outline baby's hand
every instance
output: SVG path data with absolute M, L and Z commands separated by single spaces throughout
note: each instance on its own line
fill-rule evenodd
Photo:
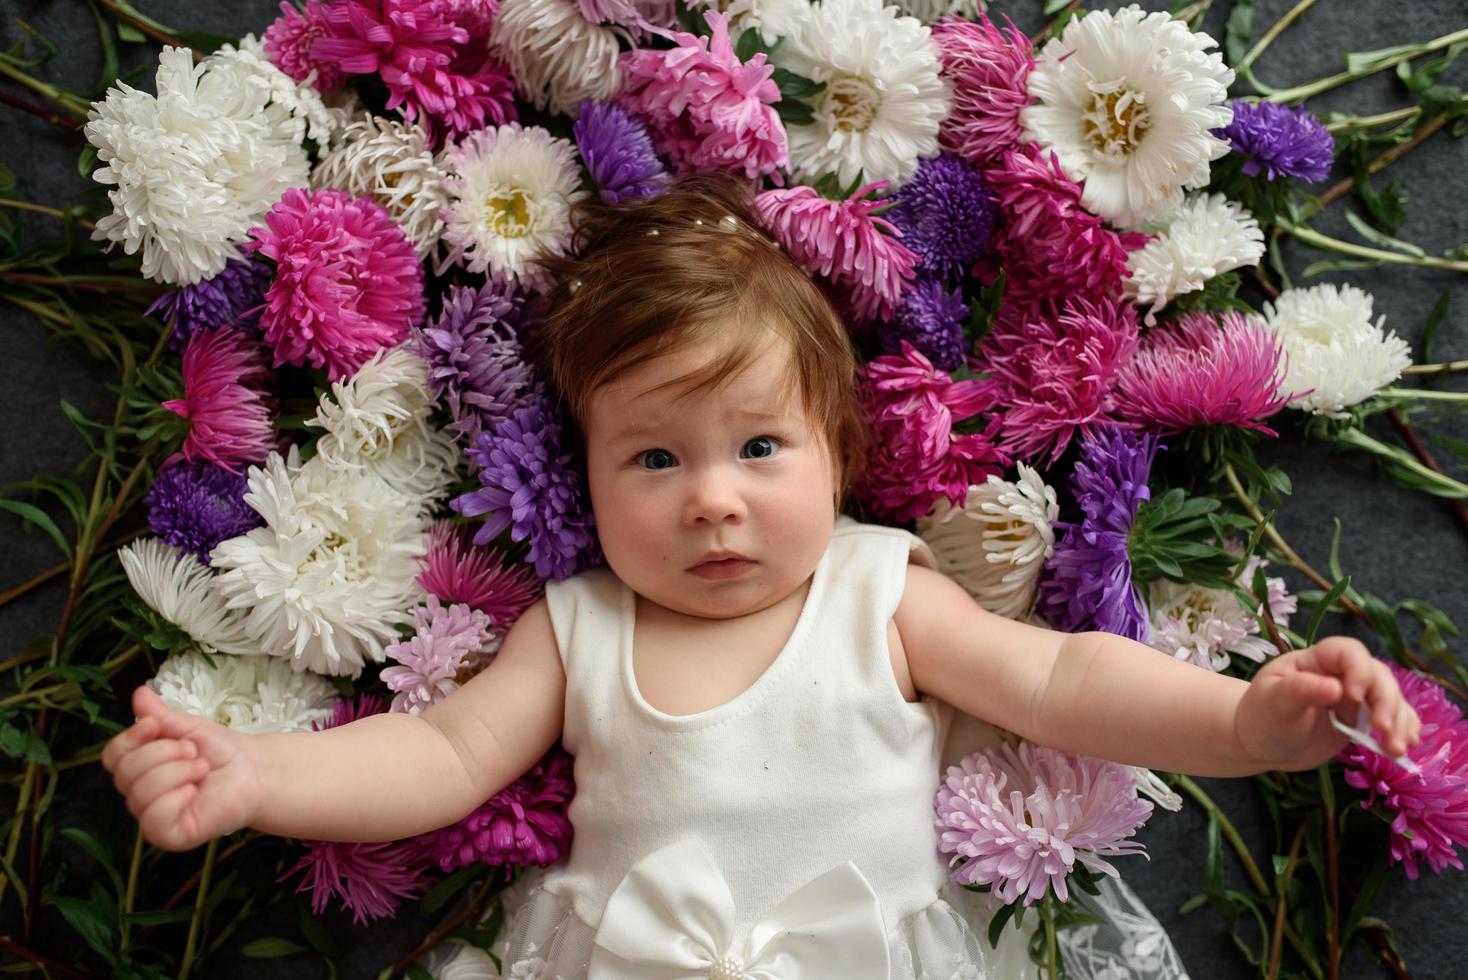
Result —
M 138 820 L 146 841 L 166 851 L 184 851 L 248 825 L 261 799 L 262 786 L 257 765 L 249 748 L 250 736 L 167 706 L 146 684 L 136 689 L 131 702 L 138 721 L 109 741 L 102 754 L 102 764 L 113 775 L 116 788 L 126 797 L 128 810 Z
M 1330 711 L 1347 726 L 1354 725 L 1363 702 L 1386 753 L 1400 757 L 1419 743 L 1421 723 L 1415 711 L 1406 701 L 1395 678 L 1385 664 L 1375 659 L 1361 642 L 1347 637 L 1329 637 L 1305 649 L 1285 653 L 1260 669 L 1238 706 L 1235 729 L 1244 747 L 1264 765 L 1279 770 L 1300 770 L 1314 767 L 1333 757 L 1348 741 L 1330 723 Z

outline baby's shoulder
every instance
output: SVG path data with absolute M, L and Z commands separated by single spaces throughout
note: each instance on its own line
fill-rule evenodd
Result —
M 901 528 L 858 521 L 842 514 L 836 522 L 832 537 L 833 546 L 854 546 L 862 542 L 881 541 L 900 542 L 904 548 L 908 561 L 930 568 L 937 568 L 936 558 L 922 538 L 911 532 Z

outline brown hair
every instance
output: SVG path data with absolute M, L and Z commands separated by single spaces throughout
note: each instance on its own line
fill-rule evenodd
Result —
M 857 356 L 840 316 L 815 282 L 754 222 L 750 187 L 735 178 L 696 176 L 676 180 L 661 196 L 609 206 L 598 202 L 580 205 L 573 217 L 578 257 L 543 258 L 539 262 L 556 277 L 541 341 L 551 378 L 583 434 L 591 394 L 626 371 L 656 357 L 715 339 L 723 349 L 718 359 L 692 375 L 669 382 L 689 394 L 725 384 L 768 345 L 772 334 L 790 344 L 790 379 L 797 385 L 810 423 L 830 449 L 839 473 L 838 508 L 865 462 L 868 438 L 856 385 Z

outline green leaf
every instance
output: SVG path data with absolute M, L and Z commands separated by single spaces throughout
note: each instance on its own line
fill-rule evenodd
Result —
M 450 899 L 478 877 L 486 872 L 482 865 L 471 864 L 460 868 L 433 886 L 420 901 L 420 911 L 426 915 L 432 915 Z
M 132 43 L 146 43 L 147 39 L 146 35 L 130 23 L 125 21 L 119 21 L 117 27 L 117 32 L 119 39 Z
M 278 937 L 264 937 L 245 944 L 241 949 L 243 955 L 253 958 L 274 958 L 312 952 L 308 948 L 292 941 Z
M 1305 279 L 1324 273 L 1342 271 L 1359 271 L 1378 268 L 1384 263 L 1378 260 L 1352 260 L 1321 260 L 1310 264 L 1301 271 L 1300 278 Z
M 1226 27 L 1226 42 L 1225 47 L 1228 65 L 1237 65 L 1248 51 L 1252 34 L 1254 8 L 1252 0 L 1236 0 L 1230 12 Z
M 115 963 L 117 955 L 115 951 L 115 921 L 116 910 L 111 902 L 94 899 L 84 899 L 63 895 L 54 897 L 53 903 L 61 912 L 73 929 L 99 954 L 109 963 Z
M 997 949 L 998 943 L 1004 927 L 1009 920 L 1020 907 L 1020 902 L 1016 901 L 1000 908 L 994 915 L 990 921 L 988 931 L 988 938 L 991 948 Z
M 1416 257 L 1424 257 L 1427 253 L 1418 246 L 1396 239 L 1374 229 L 1352 211 L 1346 211 L 1345 216 L 1347 221 L 1355 231 L 1369 242 L 1380 247 Z
M 75 843 L 89 854 L 105 870 L 113 885 L 114 893 L 120 902 L 124 895 L 124 887 L 122 878 L 115 866 L 113 856 L 109 854 L 104 846 L 84 830 L 76 827 L 62 827 L 60 833 Z
M 1198 894 L 1185 901 L 1179 908 L 1177 913 L 1180 918 L 1190 914 L 1208 902 L 1208 896 L 1205 894 Z
M 49 515 L 35 506 L 26 502 L 6 499 L 0 499 L 0 508 L 11 511 L 29 523 L 41 528 L 48 533 L 68 560 L 73 559 L 71 545 Z
M 757 54 L 764 53 L 767 57 L 779 48 L 784 41 L 783 37 L 777 38 L 774 44 L 767 44 L 758 29 L 751 28 L 744 31 L 737 42 L 735 50 L 736 55 L 741 62 L 747 63 Z
M 808 99 L 824 91 L 826 83 L 818 82 L 785 69 L 776 67 L 772 76 L 780 91 L 782 99 Z
M 812 123 L 814 118 L 814 112 L 810 105 L 802 101 L 786 99 L 776 104 L 776 110 L 782 121 L 788 125 L 808 125 Z
M 434 976 L 427 969 L 416 963 L 412 963 L 407 969 L 406 974 L 412 980 L 435 980 Z
M 1427 317 L 1420 346 L 1419 361 L 1424 362 L 1429 362 L 1431 357 L 1430 350 L 1438 330 L 1448 313 L 1452 294 L 1450 289 L 1446 289 L 1441 293 Z
M 1345 576 L 1337 581 L 1316 607 L 1309 622 L 1305 636 L 1306 645 L 1313 645 L 1324 617 L 1331 607 L 1350 586 L 1350 576 Z

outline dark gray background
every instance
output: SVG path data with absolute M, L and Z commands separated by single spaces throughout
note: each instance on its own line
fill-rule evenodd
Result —
M 1265 456 L 1285 466 L 1296 486 L 1277 519 L 1283 534 L 1318 568 L 1324 569 L 1335 517 L 1343 523 L 1340 558 L 1355 584 L 1392 601 L 1415 596 L 1434 603 L 1468 627 L 1468 535 L 1444 502 L 1398 488 L 1366 457 L 1299 442 L 1292 424 Z M 25 312 L 0 306 L 9 350 L 3 361 L 8 424 L 0 433 L 0 485 L 41 472 L 65 472 L 82 460 L 85 449 L 56 406 L 63 397 L 94 418 L 110 417 L 113 402 L 103 385 L 116 380 L 72 350 L 48 344 L 38 323 Z M 1299 83 L 1341 70 L 1343 53 L 1423 40 L 1468 26 L 1468 11 L 1460 0 L 1403 3 L 1339 0 L 1318 5 L 1276 42 L 1256 67 L 1261 78 L 1276 85 Z M 1159 814 L 1142 834 L 1152 858 L 1122 861 L 1125 879 L 1143 896 L 1174 937 L 1193 976 L 1228 978 L 1253 975 L 1226 937 L 1221 919 L 1207 908 L 1181 918 L 1175 910 L 1201 886 L 1205 821 L 1197 806 L 1176 814 Z M 1444 979 L 1468 974 L 1468 891 L 1461 871 L 1409 883 L 1398 871 L 1382 894 L 1376 911 L 1393 925 L 1413 976 Z M 1436 254 L 1468 240 L 1468 161 L 1463 144 L 1441 132 L 1386 173 L 1407 182 L 1414 196 L 1399 236 Z M 1393 266 L 1350 275 L 1350 280 L 1373 294 L 1388 326 L 1416 345 L 1428 310 L 1445 288 L 1457 288 L 1453 310 L 1439 332 L 1432 360 L 1468 359 L 1468 299 L 1454 273 Z M 57 206 L 76 199 L 90 186 L 75 169 L 81 140 L 19 111 L 0 105 L 5 135 L 0 161 L 17 171 L 23 198 Z M 14 18 L 23 19 L 59 43 L 62 51 L 35 74 L 46 81 L 85 90 L 94 85 L 100 60 L 91 14 L 80 1 L 5 0 L 0 46 L 8 47 L 22 37 Z M 231 35 L 262 31 L 276 13 L 276 0 L 140 0 L 140 9 L 164 24 Z M 406 914 L 396 921 L 352 932 L 337 913 L 328 922 L 351 950 L 339 963 L 341 977 L 372 976 L 426 933 L 428 922 Z M 293 913 L 279 906 L 245 924 L 216 961 L 212 977 L 325 976 L 324 967 L 303 957 L 264 962 L 238 958 L 239 944 L 255 936 L 292 933 Z M 4 609 L 5 637 L 0 659 L 16 654 L 35 634 L 54 628 L 64 593 L 52 586 Z M 0 581 L 0 592 L 53 564 L 59 557 L 43 534 L 23 534 L 9 515 L 0 519 L 9 560 Z M 1401 86 L 1388 73 L 1312 100 L 1310 109 L 1374 113 L 1407 104 Z M 1264 815 L 1249 781 L 1203 781 L 1251 841 L 1262 867 L 1269 868 Z M 95 825 L 98 818 L 84 802 L 92 792 L 112 793 L 100 770 L 68 781 L 59 801 L 64 819 Z M 1028 31 L 1040 25 L 1038 0 L 993 5 Z M 1322 231 L 1350 239 L 1343 200 L 1315 223 Z M 1291 5 L 1283 0 L 1259 0 L 1255 39 Z M 1355 950 L 1348 956 L 1345 977 L 1368 977 L 1383 973 Z M 152 62 L 156 47 L 124 44 L 124 68 Z M 25 216 L 31 242 L 57 233 L 53 219 Z M 1219 0 L 1203 27 L 1220 39 L 1229 4 Z M 129 819 L 119 803 L 105 824 L 130 843 Z M 1289 263 L 1296 272 L 1321 255 L 1291 245 Z M 1468 425 L 1459 413 L 1441 431 L 1468 440 Z M 171 878 L 196 866 L 193 854 L 159 871 Z M 1468 76 L 1460 63 L 1442 79 L 1463 86 Z M 14 929 L 13 900 L 8 895 L 1 933 Z M 1334 622 L 1328 628 L 1364 637 L 1351 623 Z M 1389 425 L 1373 423 L 1372 433 L 1391 439 Z M 40 102 L 6 80 L 3 90 Z M 1464 391 L 1462 375 L 1439 386 Z M 1451 649 L 1462 659 L 1465 642 L 1454 638 Z M 152 89 L 151 66 L 137 84 Z M 64 959 L 66 947 L 53 945 L 49 952 Z

